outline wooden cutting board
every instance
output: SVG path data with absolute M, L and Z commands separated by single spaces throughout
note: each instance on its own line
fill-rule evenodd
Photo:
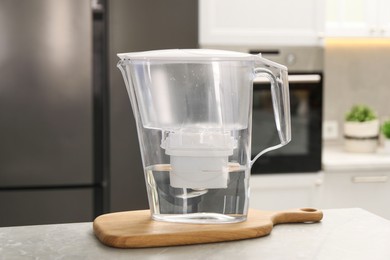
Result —
M 150 210 L 142 210 L 113 213 L 102 215 L 96 218 L 93 223 L 94 232 L 97 238 L 104 244 L 108 246 L 120 248 L 139 248 L 197 244 L 237 240 L 260 237 L 268 235 L 275 224 L 290 223 L 319 222 L 324 215 L 320 210 L 308 208 L 283 211 L 263 211 L 251 209 L 249 211 L 247 221 L 239 223 L 227 224 L 197 224 L 175 223 L 156 221 L 152 220 L 150 216 Z

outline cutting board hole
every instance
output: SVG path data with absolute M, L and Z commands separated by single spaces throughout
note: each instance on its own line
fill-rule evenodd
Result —
M 318 209 L 310 208 L 304 208 L 300 209 L 301 211 L 308 212 L 316 212 L 317 210 Z

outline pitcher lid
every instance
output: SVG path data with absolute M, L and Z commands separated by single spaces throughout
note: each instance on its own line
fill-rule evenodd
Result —
M 121 53 L 117 54 L 120 59 L 125 60 L 127 59 L 132 60 L 180 60 L 223 60 L 234 61 L 238 60 L 242 61 L 248 61 L 252 60 L 256 55 L 251 55 L 253 54 L 239 52 L 222 50 L 204 49 L 167 49 L 165 50 L 155 50 L 151 51 L 137 52 Z

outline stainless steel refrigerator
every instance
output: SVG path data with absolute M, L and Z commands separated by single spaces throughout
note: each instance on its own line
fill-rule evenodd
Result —
M 96 173 L 96 147 L 94 126 L 95 122 L 93 71 L 93 25 L 92 12 L 90 0 L 0 0 L 0 226 L 55 223 L 64 222 L 91 221 L 96 211 L 101 210 L 97 198 L 101 197 L 101 181 Z
M 0 226 L 91 221 L 97 214 L 112 211 L 148 208 L 143 172 L 134 120 L 124 84 L 116 64 L 118 59 L 115 53 L 168 48 L 196 48 L 198 35 L 197 0 L 166 0 L 162 1 L 142 0 L 0 0 Z

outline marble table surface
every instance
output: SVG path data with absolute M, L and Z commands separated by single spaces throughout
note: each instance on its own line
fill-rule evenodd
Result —
M 356 260 L 363 259 L 390 259 L 390 221 L 358 208 L 352 209 L 338 209 L 324 210 L 324 217 L 321 223 L 305 224 L 283 224 L 275 226 L 271 234 L 265 237 L 238 241 L 200 245 L 139 249 L 119 249 L 107 247 L 99 242 L 93 234 L 92 223 L 79 223 L 29 226 L 9 227 L 0 228 L 0 259 L 117 259 L 178 259 L 182 260 L 199 259 L 203 260 L 208 259 L 284 259 L 330 259 L 334 260 L 341 259 L 352 259 Z

